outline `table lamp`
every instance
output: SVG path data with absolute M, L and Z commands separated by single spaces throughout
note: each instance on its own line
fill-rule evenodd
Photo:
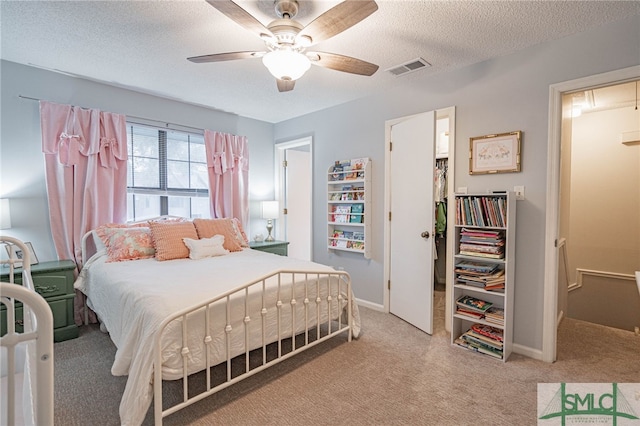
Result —
M 271 234 L 273 227 L 273 220 L 279 218 L 279 210 L 278 201 L 262 201 L 262 218 L 267 220 L 267 227 L 268 235 L 265 241 L 275 241 Z

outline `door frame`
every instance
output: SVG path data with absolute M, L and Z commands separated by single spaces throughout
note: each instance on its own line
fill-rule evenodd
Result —
M 384 240 L 383 289 L 384 293 L 383 300 L 383 309 L 385 313 L 390 313 L 390 294 L 388 285 L 390 278 L 390 263 L 391 227 L 388 218 L 391 205 L 390 182 L 391 174 L 390 147 L 392 126 L 421 114 L 411 115 L 385 121 L 385 170 L 384 193 L 384 227 L 383 236 Z M 455 202 L 454 197 L 455 189 L 455 106 L 435 110 L 436 119 L 449 117 L 449 139 L 447 185 L 447 223 L 452 224 L 455 220 Z M 451 289 L 453 281 L 453 266 L 454 246 L 453 242 L 454 234 L 452 225 L 447 227 L 446 266 L 445 321 L 445 330 L 451 331 L 450 307 Z
M 543 303 L 543 323 L 542 360 L 546 362 L 555 362 L 557 353 L 558 295 L 558 257 L 556 245 L 556 241 L 559 237 L 560 178 L 562 105 L 562 96 L 566 93 L 619 83 L 640 78 L 640 65 L 568 81 L 551 85 L 549 91 L 549 118 L 547 160 L 547 183 L 545 239 L 545 261 Z
M 307 145 L 309 146 L 309 160 L 311 167 L 310 173 L 311 177 L 309 192 L 309 202 L 313 205 L 314 172 L 313 167 L 313 136 L 309 135 L 288 141 L 279 142 L 274 145 L 274 158 L 275 162 L 274 167 L 274 177 L 275 199 L 280 200 L 285 188 L 285 182 L 282 163 L 285 157 L 285 151 L 289 149 Z M 314 240 L 313 223 L 314 215 L 313 208 L 311 208 L 309 225 L 310 239 L 310 258 L 314 259 Z M 286 237 L 281 230 L 286 230 L 286 226 L 276 227 L 276 239 L 283 239 Z M 281 205 L 278 222 L 284 224 L 286 219 L 283 212 L 285 207 Z

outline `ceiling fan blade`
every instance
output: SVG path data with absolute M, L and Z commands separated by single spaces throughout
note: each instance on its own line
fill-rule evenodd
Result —
M 356 58 L 331 53 L 321 52 L 307 52 L 307 55 L 311 61 L 312 64 L 339 71 L 367 76 L 371 76 L 378 70 L 379 66 Z
M 248 30 L 254 33 L 259 37 L 263 34 L 273 37 L 272 32 L 253 16 L 244 9 L 232 1 L 230 0 L 206 0 L 209 4 L 232 20 Z
M 377 10 L 378 6 L 375 1 L 371 0 L 364 1 L 360 0 L 347 0 L 330 9 L 318 17 L 304 28 L 300 32 L 297 37 L 310 37 L 312 45 L 336 35 L 363 20 Z
M 277 85 L 279 92 L 284 92 L 293 90 L 295 85 L 295 80 L 287 80 L 277 79 Z
M 200 56 L 186 58 L 190 61 L 196 63 L 200 63 L 217 62 L 233 60 L 244 59 L 259 58 L 263 56 L 267 52 L 261 52 L 246 51 L 242 52 L 231 52 L 225 53 L 204 55 Z

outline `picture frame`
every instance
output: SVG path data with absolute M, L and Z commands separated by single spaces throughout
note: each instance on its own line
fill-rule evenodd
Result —
M 475 137 L 470 138 L 469 175 L 521 172 L 521 153 L 522 131 L 514 131 L 512 132 Z
M 17 259 L 20 261 L 13 263 L 17 267 L 21 267 L 23 262 L 20 262 L 23 258 L 22 250 L 15 245 L 5 245 L 7 252 L 10 259 Z M 29 251 L 30 257 L 30 265 L 38 264 L 39 262 L 34 249 L 31 242 L 25 242 L 24 244 L 26 245 Z

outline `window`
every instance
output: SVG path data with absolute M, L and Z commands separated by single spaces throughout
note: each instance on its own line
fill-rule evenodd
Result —
M 128 162 L 127 185 L 128 189 L 127 206 L 127 220 L 134 221 L 166 214 L 192 218 L 210 217 L 208 179 L 204 141 L 202 134 L 163 129 L 128 123 Z

